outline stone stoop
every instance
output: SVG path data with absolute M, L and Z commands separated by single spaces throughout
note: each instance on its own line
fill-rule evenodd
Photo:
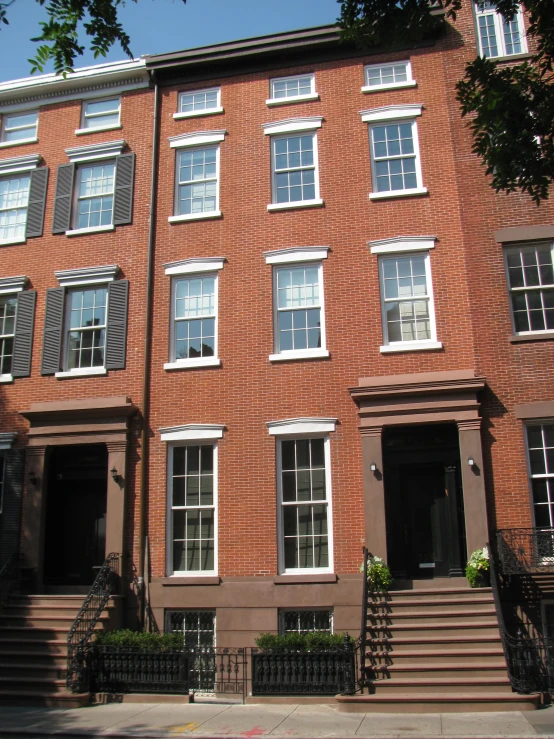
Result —
M 339 710 L 349 712 L 385 712 L 408 713 L 445 712 L 517 711 L 537 709 L 540 695 L 520 695 L 513 692 L 509 680 L 491 588 L 471 589 L 467 587 L 428 588 L 391 591 L 384 597 L 369 598 L 367 609 L 367 644 L 364 670 L 367 694 L 336 697 Z
M 22 595 L 11 597 L 7 605 L 0 613 L 0 705 L 36 705 L 69 708 L 79 707 L 89 703 L 89 694 L 73 694 L 66 689 L 67 638 L 68 632 L 83 603 L 85 595 Z M 97 629 L 109 628 L 117 609 L 117 599 L 111 599 L 97 625 Z

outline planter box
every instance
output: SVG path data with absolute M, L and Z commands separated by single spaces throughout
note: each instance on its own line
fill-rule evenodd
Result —
M 344 648 L 307 652 L 291 652 L 272 650 L 252 650 L 252 695 L 334 695 L 338 693 L 355 693 L 355 670 L 353 649 Z
M 88 663 L 92 693 L 160 693 L 187 694 L 189 689 L 188 680 L 188 655 L 181 650 L 147 651 L 134 647 L 94 646 L 89 656 Z

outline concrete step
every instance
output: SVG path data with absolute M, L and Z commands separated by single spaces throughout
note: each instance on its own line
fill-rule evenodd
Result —
M 486 588 L 452 587 L 438 588 L 431 585 L 428 587 L 420 587 L 390 590 L 383 599 L 382 594 L 376 594 L 368 600 L 387 600 L 415 598 L 423 598 L 427 600 L 437 599 L 442 600 L 448 597 L 465 598 L 481 597 L 488 594 L 492 596 L 492 588 Z
M 417 677 L 384 679 L 373 682 L 370 690 L 375 690 L 375 695 L 409 695 L 413 693 L 435 695 L 446 693 L 471 694 L 482 692 L 492 691 L 498 694 L 503 693 L 512 694 L 511 684 L 507 676 L 499 677 L 477 678 L 469 677 L 449 677 L 433 678 Z
M 23 663 L 20 656 L 20 662 L 5 663 L 0 656 L 0 681 L 5 678 L 8 679 L 14 678 L 31 681 L 37 678 L 54 681 L 59 680 L 65 681 L 66 677 L 66 660 L 61 664 L 46 664 L 32 660 Z
M 457 650 L 471 650 L 475 648 L 491 648 L 503 651 L 499 634 L 495 636 L 478 634 L 453 636 L 435 633 L 422 636 L 419 631 L 417 636 L 401 636 L 396 634 L 390 637 L 380 636 L 368 641 L 368 651 L 395 651 L 396 649 L 411 650 L 443 651 L 451 647 Z
M 48 649 L 46 644 L 42 650 L 16 650 L 0 649 L 0 670 L 6 666 L 14 666 L 28 662 L 34 665 L 43 665 L 60 667 L 65 667 L 67 659 L 66 653 L 57 651 L 53 653 Z
M 64 624 L 50 625 L 42 623 L 38 624 L 27 622 L 22 626 L 19 621 L 18 624 L 0 626 L 0 643 L 5 639 L 31 638 L 41 642 L 66 638 L 72 622 Z M 95 627 L 95 631 L 103 630 L 105 626 L 105 622 L 100 621 Z
M 397 664 L 382 664 L 368 665 L 366 669 L 375 675 L 376 679 L 401 678 L 442 678 L 469 677 L 476 678 L 506 676 L 506 662 L 498 660 L 486 663 L 458 661 L 451 660 L 450 662 L 441 664 L 430 664 L 423 662 L 408 662 Z
M 33 630 L 28 630 L 22 635 L 20 634 L 12 638 L 0 636 L 0 651 L 13 649 L 17 649 L 19 653 L 27 653 L 31 652 L 42 653 L 48 655 L 67 655 L 67 634 L 63 634 L 62 638 L 52 639 L 38 639 L 32 636 Z
M 410 599 L 398 598 L 376 602 L 373 602 L 368 605 L 368 613 L 373 613 L 388 612 L 396 614 L 407 613 L 412 611 L 427 610 L 438 613 L 451 610 L 470 611 L 475 607 L 485 607 L 490 606 L 494 608 L 494 602 L 492 596 L 473 597 L 472 599 L 450 597 L 442 599 L 434 599 L 414 598 Z
M 30 618 L 59 617 L 75 620 L 80 610 L 80 607 L 43 605 L 35 605 L 31 604 L 25 605 L 18 605 L 8 604 L 2 611 L 2 617 L 23 618 L 27 619 Z M 108 619 L 114 606 L 107 606 L 105 610 L 101 613 L 101 618 Z
M 471 610 L 465 611 L 459 609 L 436 612 L 432 609 L 426 610 L 412 610 L 401 612 L 393 611 L 395 612 L 368 613 L 367 618 L 368 628 L 370 624 L 377 622 L 388 621 L 395 623 L 403 623 L 413 621 L 419 621 L 427 623 L 440 623 L 443 621 L 447 622 L 454 619 L 461 623 L 477 621 L 490 621 L 496 619 L 496 611 L 494 607 L 484 608 L 483 607 L 477 608 L 472 606 Z
M 497 619 L 474 622 L 467 622 L 453 621 L 446 623 L 394 623 L 383 625 L 375 624 L 367 627 L 368 638 L 373 640 L 377 638 L 381 638 L 385 635 L 395 638 L 403 638 L 424 636 L 449 637 L 455 638 L 462 633 L 469 638 L 476 636 L 487 636 L 491 638 L 500 638 Z
M 38 595 L 15 595 L 11 596 L 9 601 L 10 605 L 21 606 L 31 605 L 36 606 L 46 605 L 55 607 L 59 606 L 64 607 L 71 607 L 79 610 L 84 602 L 85 595 L 48 595 L 40 594 Z
M 532 695 L 522 695 L 489 691 L 472 693 L 444 693 L 437 695 L 430 695 L 426 693 L 408 693 L 393 695 L 361 695 L 349 696 L 337 695 L 336 700 L 339 711 L 344 712 L 371 713 L 428 713 L 504 711 L 519 711 L 534 710 L 538 707 L 540 696 L 536 694 Z
M 413 664 L 438 665 L 451 665 L 456 662 L 471 663 L 484 666 L 496 662 L 505 660 L 503 649 L 501 645 L 492 648 L 468 649 L 412 649 L 376 650 L 366 652 L 368 659 L 380 664 L 392 664 L 400 666 Z
M 90 704 L 90 694 L 73 694 L 66 690 L 62 690 L 50 692 L 37 691 L 21 691 L 17 689 L 4 688 L 0 686 L 0 705 L 4 705 L 15 706 L 19 705 L 26 706 L 41 706 L 63 708 L 77 708 Z

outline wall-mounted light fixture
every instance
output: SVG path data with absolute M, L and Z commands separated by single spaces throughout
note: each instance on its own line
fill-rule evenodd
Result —
M 112 479 L 117 482 L 119 477 L 118 472 L 114 465 L 110 471 Z
M 32 485 L 36 485 L 37 481 L 38 483 L 38 478 L 34 471 L 35 470 L 30 470 L 28 476 L 28 478 Z
M 371 462 L 370 465 L 370 470 L 373 472 L 375 472 L 377 468 L 376 464 L 373 462 Z
M 474 458 L 470 456 L 467 461 L 469 467 L 473 468 L 475 466 L 475 462 Z

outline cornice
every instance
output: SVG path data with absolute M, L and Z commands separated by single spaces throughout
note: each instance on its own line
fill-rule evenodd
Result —
M 96 284 L 108 282 L 112 282 L 119 271 L 119 265 L 106 265 L 102 266 L 58 271 L 54 273 L 61 287 L 89 284 Z
M 0 294 L 3 294 L 19 292 L 23 290 L 28 280 L 28 277 L 24 275 L 10 277 L 0 278 Z

